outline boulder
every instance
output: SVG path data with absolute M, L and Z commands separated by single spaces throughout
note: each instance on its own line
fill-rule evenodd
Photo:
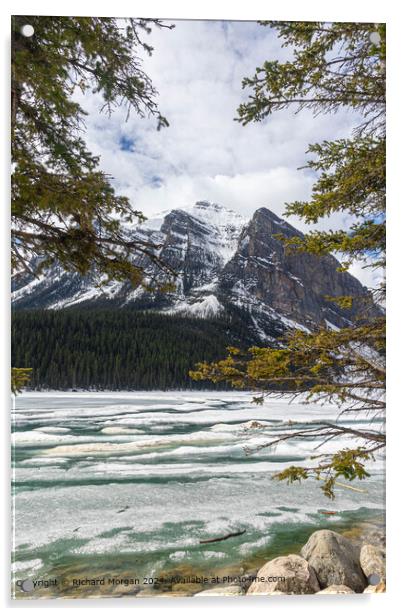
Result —
M 385 552 L 379 545 L 363 544 L 360 551 L 360 564 L 363 571 L 369 582 L 374 585 L 385 579 Z M 372 582 L 372 578 L 377 578 L 378 578 L 376 582 Z
M 225 586 L 217 587 L 205 590 L 194 595 L 195 597 L 204 596 L 234 596 L 241 595 L 245 594 L 241 586 L 235 585 Z
M 270 593 L 271 597 L 273 595 L 287 595 L 287 593 L 277 590 L 278 591 L 274 591 Z
M 301 553 L 302 557 L 306 559 L 315 571 L 321 588 L 325 588 L 332 585 L 345 585 L 354 591 L 359 593 L 363 591 L 367 584 L 366 579 L 360 565 L 359 556 L 359 552 L 355 545 L 348 539 L 337 533 L 329 530 L 320 530 L 313 533 L 306 544 L 302 548 Z
M 355 594 L 353 590 L 347 586 L 343 585 L 338 585 L 334 584 L 322 590 L 315 594 Z
M 375 585 L 369 585 L 364 591 L 364 593 L 382 593 L 386 592 L 386 586 L 384 581 L 381 581 L 379 584 Z
M 314 594 L 320 590 L 319 584 L 314 570 L 305 559 L 298 555 L 291 554 L 291 555 L 277 558 L 266 563 L 257 573 L 257 579 L 253 581 L 247 592 L 247 595 L 263 595 L 278 594 L 279 591 L 285 594 Z
M 380 527 L 380 528 L 377 527 L 373 529 L 371 528 L 362 535 L 362 543 L 365 543 L 381 547 L 385 550 L 386 541 L 386 537 L 384 528 Z

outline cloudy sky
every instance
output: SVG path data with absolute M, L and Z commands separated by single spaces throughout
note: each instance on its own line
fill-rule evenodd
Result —
M 268 59 L 284 60 L 289 57 L 289 49 L 282 49 L 274 31 L 253 22 L 177 21 L 174 29 L 154 30 L 146 40 L 154 47 L 152 58 L 144 57 L 143 66 L 159 93 L 158 102 L 161 113 L 167 117 L 170 126 L 157 132 L 155 119 L 140 119 L 133 114 L 126 122 L 126 110 L 118 109 L 110 118 L 99 112 L 100 102 L 94 95 L 86 96 L 82 104 L 89 113 L 87 121 L 87 141 L 92 151 L 100 155 L 102 168 L 112 176 L 119 192 L 130 197 L 134 206 L 148 216 L 162 210 L 189 205 L 198 200 L 211 200 L 249 216 L 258 208 L 264 206 L 283 216 L 286 201 L 308 199 L 315 176 L 308 170 L 297 170 L 307 161 L 306 150 L 309 143 L 348 136 L 357 118 L 350 112 L 315 117 L 307 110 L 295 116 L 291 111 L 279 112 L 263 121 L 244 127 L 234 119 L 238 105 L 251 93 L 241 89 L 243 77 L 253 75 L 256 67 Z M 349 227 L 351 221 L 338 214 L 336 218 L 319 223 L 321 228 Z M 351 270 L 366 284 L 372 284 L 371 274 L 357 265 Z M 308 229 L 299 219 L 287 220 L 302 230 Z

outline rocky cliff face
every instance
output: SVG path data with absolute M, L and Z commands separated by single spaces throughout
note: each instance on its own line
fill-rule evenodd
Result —
M 332 256 L 320 257 L 308 254 L 288 254 L 282 242 L 275 236 L 281 234 L 289 237 L 303 234 L 265 208 L 257 210 L 249 223 L 236 213 L 211 202 L 199 201 L 192 208 L 170 210 L 129 231 L 132 236 L 144 238 L 160 245 L 159 256 L 178 273 L 174 293 L 152 293 L 141 288 L 133 288 L 127 283 L 113 282 L 99 288 L 93 275 L 81 277 L 77 274 L 66 273 L 58 266 L 37 279 L 24 275 L 17 275 L 14 279 L 13 303 L 16 308 L 59 308 L 73 306 L 107 306 L 112 307 L 131 306 L 135 309 L 149 309 L 186 314 L 207 318 L 223 313 L 240 312 L 255 334 L 262 340 L 277 336 L 289 327 L 312 328 L 325 322 L 329 327 L 341 327 L 355 318 L 357 309 L 343 310 L 327 300 L 326 296 L 351 295 L 366 298 L 367 292 L 357 279 L 346 273 L 337 272 L 340 263 Z M 136 263 L 146 269 L 149 276 L 161 281 L 165 275 L 153 265 L 145 260 L 136 259 Z
M 326 322 L 328 326 L 342 327 L 355 316 L 357 310 L 343 310 L 324 298 L 328 296 L 366 296 L 367 292 L 356 278 L 347 273 L 337 271 L 339 263 L 333 256 L 318 256 L 306 253 L 291 253 L 285 249 L 284 244 L 277 236 L 281 235 L 286 237 L 303 236 L 300 232 L 266 208 L 262 208 L 256 211 L 251 221 L 243 230 L 239 239 L 238 248 L 230 261 L 225 265 L 220 276 L 220 290 L 230 301 L 239 305 L 249 306 L 263 326 L 267 316 L 278 314 L 284 324 L 292 326 L 292 321 L 308 328 Z

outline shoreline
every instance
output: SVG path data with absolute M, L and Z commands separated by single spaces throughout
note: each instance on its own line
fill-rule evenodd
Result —
M 341 522 L 310 528 L 308 532 L 303 533 L 299 540 L 291 543 L 286 547 L 269 549 L 269 557 L 256 554 L 235 564 L 212 567 L 212 571 L 204 570 L 195 570 L 191 564 L 181 563 L 160 571 L 148 579 L 157 581 L 152 584 L 145 585 L 130 571 L 115 573 L 102 573 L 96 569 L 89 571 L 81 565 L 74 566 L 68 565 L 63 575 L 61 567 L 49 572 L 46 578 L 49 582 L 49 586 L 38 587 L 33 596 L 16 587 L 13 599 L 63 599 L 145 597 L 187 597 L 201 595 L 246 595 L 253 580 L 267 563 L 290 554 L 298 554 L 312 534 L 327 529 L 340 535 L 356 546 L 372 541 L 373 535 L 378 537 L 377 544 L 382 544 L 385 531 L 385 516 L 377 513 L 358 523 L 355 521 L 350 524 Z M 73 586 L 73 580 L 88 580 L 88 583 Z M 51 582 L 61 577 L 64 583 L 60 584 Z

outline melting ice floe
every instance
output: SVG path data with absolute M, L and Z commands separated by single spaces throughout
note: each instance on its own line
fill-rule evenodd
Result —
M 152 393 L 137 392 L 117 394 L 28 394 L 17 400 L 18 431 L 15 436 L 19 454 L 15 461 L 15 546 L 17 567 L 26 566 L 26 577 L 37 567 L 50 568 L 49 555 L 66 562 L 78 554 L 93 564 L 95 556 L 110 555 L 115 563 L 119 554 L 135 557 L 141 554 L 145 574 L 172 564 L 205 562 L 213 569 L 215 563 L 249 557 L 269 546 L 279 528 L 319 523 L 317 509 L 329 507 L 316 481 L 291 487 L 271 480 L 272 473 L 289 465 L 289 460 L 302 460 L 312 453 L 313 442 L 289 442 L 270 450 L 264 449 L 250 456 L 244 455 L 244 444 L 255 448 L 287 426 L 287 419 L 307 421 L 313 418 L 336 419 L 339 411 L 333 406 L 289 405 L 286 401 L 268 400 L 262 408 L 250 404 L 251 395 L 246 393 Z M 336 509 L 340 512 L 332 520 L 341 520 L 345 512 L 358 512 L 363 505 L 367 510 L 383 508 L 383 463 L 378 459 L 372 466 L 372 476 L 361 485 L 368 491 L 364 495 L 337 487 Z M 234 550 L 230 542 L 223 542 L 217 550 L 200 550 L 199 540 L 223 534 L 245 528 L 246 534 L 239 539 Z M 330 446 L 348 446 L 352 441 L 345 439 Z M 46 524 L 42 523 L 45 510 Z

